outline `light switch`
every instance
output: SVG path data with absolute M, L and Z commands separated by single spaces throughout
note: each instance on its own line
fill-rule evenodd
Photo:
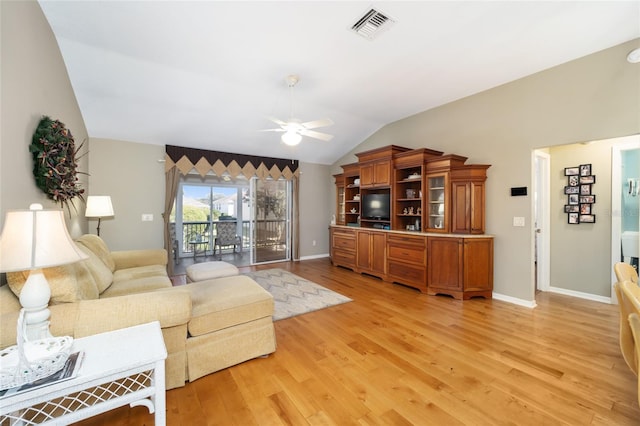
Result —
M 516 227 L 524 227 L 525 225 L 525 218 L 523 217 L 513 217 L 513 226 Z
M 142 214 L 142 221 L 153 221 L 153 214 Z

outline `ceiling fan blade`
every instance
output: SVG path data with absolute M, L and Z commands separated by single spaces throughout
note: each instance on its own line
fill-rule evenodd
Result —
M 301 135 L 306 136 L 313 138 L 318 139 L 325 141 L 330 141 L 335 136 L 328 134 L 319 132 L 311 130 L 301 130 L 300 133 Z
M 274 117 L 268 116 L 270 117 L 267 117 L 269 120 L 281 126 L 286 126 L 287 124 L 288 123 Z
M 279 128 L 281 129 L 264 129 L 258 131 L 265 132 L 285 132 L 285 129 Z
M 306 128 L 307 129 L 311 129 L 320 127 L 324 127 L 333 125 L 334 123 L 331 119 L 327 118 L 323 119 L 317 120 L 301 123 L 302 127 Z

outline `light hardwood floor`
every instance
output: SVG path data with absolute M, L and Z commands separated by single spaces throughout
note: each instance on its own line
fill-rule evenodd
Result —
M 489 425 L 639 425 L 640 421 L 636 378 L 624 362 L 618 346 L 618 314 L 616 306 L 547 293 L 538 294 L 538 308 L 530 309 L 495 300 L 474 299 L 462 302 L 443 296 L 428 296 L 411 289 L 331 266 L 328 258 L 301 262 L 267 265 L 257 269 L 281 267 L 352 298 L 354 302 L 275 322 L 278 350 L 267 358 L 253 360 L 210 375 L 167 393 L 167 425 Z M 85 421 L 81 425 L 153 425 L 153 417 L 142 407 L 125 407 Z

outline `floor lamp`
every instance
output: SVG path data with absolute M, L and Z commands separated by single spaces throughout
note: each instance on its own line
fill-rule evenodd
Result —
M 49 322 L 50 312 L 48 307 L 51 291 L 42 269 L 76 262 L 88 258 L 74 243 L 67 230 L 62 210 L 44 210 L 40 204 L 32 204 L 29 210 L 16 210 L 7 212 L 0 240 L 0 272 L 30 271 L 28 277 L 20 292 L 19 300 L 24 310 L 25 340 L 31 341 L 52 337 L 49 331 Z
M 110 196 L 88 196 L 85 217 L 90 218 L 98 217 L 97 234 L 100 237 L 100 230 L 101 218 L 106 217 L 114 216 L 114 212 Z

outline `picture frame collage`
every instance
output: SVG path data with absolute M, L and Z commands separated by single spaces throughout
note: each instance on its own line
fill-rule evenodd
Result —
M 592 188 L 596 181 L 596 177 L 593 173 L 591 164 L 583 164 L 575 167 L 568 167 L 564 169 L 564 174 L 567 178 L 567 184 L 564 188 L 564 194 L 567 195 L 567 203 L 564 207 L 564 211 L 568 216 L 568 224 L 594 223 L 597 222 L 593 207 L 596 201 L 596 196 L 593 192 Z

